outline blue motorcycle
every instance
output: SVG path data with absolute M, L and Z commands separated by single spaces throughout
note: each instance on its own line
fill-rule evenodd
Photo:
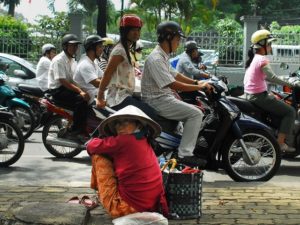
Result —
M 24 139 L 27 139 L 33 132 L 35 127 L 35 123 L 34 116 L 30 108 L 30 105 L 21 99 L 16 97 L 16 95 L 13 89 L 9 86 L 5 84 L 8 79 L 8 77 L 5 73 L 0 71 L 0 105 L 6 107 L 15 115 L 16 119 L 16 123 L 22 132 Z
M 224 169 L 231 178 L 236 181 L 266 181 L 270 179 L 275 175 L 279 168 L 281 163 L 281 152 L 273 131 L 271 128 L 249 116 L 242 114 L 236 105 L 226 98 L 224 87 L 217 83 L 212 83 L 216 92 L 204 94 L 201 100 L 205 109 L 203 109 L 205 115 L 203 120 L 194 151 L 194 155 L 206 161 L 206 165 L 198 165 L 202 169 L 206 169 L 213 170 Z M 181 136 L 174 132 L 174 126 L 168 127 L 168 123 L 172 125 L 170 122 L 164 124 L 164 121 L 158 121 L 163 128 L 163 132 L 156 140 L 154 147 L 157 156 L 166 158 L 173 157 L 177 157 L 177 150 L 180 143 Z

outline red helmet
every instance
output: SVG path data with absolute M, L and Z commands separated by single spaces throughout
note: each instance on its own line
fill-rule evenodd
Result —
M 133 14 L 126 14 L 121 18 L 120 23 L 120 27 L 126 27 L 128 26 L 133 27 L 137 27 L 141 28 L 143 26 L 143 22 L 142 21 L 137 15 Z

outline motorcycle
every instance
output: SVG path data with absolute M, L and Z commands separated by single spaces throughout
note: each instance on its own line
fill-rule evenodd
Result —
M 22 133 L 19 128 L 15 123 L 14 115 L 10 112 L 6 111 L 6 108 L 1 107 L 3 108 L 0 108 L 0 167 L 7 167 L 13 164 L 22 156 L 24 149 L 24 139 Z
M 77 140 L 73 140 L 63 137 L 67 130 L 71 127 L 73 120 L 73 113 L 72 109 L 67 108 L 59 102 L 52 99 L 51 95 L 46 94 L 45 97 L 40 99 L 40 104 L 47 109 L 49 114 L 48 121 L 44 125 L 42 132 L 42 137 L 43 143 L 48 152 L 56 157 L 61 158 L 72 158 L 79 154 L 82 150 L 86 150 L 83 141 Z M 93 108 L 89 111 L 86 126 L 86 138 L 88 139 L 97 135 L 98 135 L 97 125 L 114 111 L 109 112 L 111 109 L 104 110 Z
M 33 132 L 35 123 L 33 114 L 28 103 L 19 98 L 17 98 L 15 93 L 12 88 L 8 85 L 5 84 L 8 79 L 8 76 L 1 72 L 0 77 L 0 105 L 7 107 L 16 117 L 16 121 L 17 125 L 21 130 L 25 139 L 27 139 Z
M 216 83 L 212 83 L 215 89 L 214 93 L 208 94 L 206 99 L 203 98 L 205 105 L 204 109 L 205 115 L 194 152 L 195 155 L 201 158 L 206 159 L 207 163 L 205 167 L 200 169 L 214 169 L 212 170 L 224 169 L 231 178 L 236 181 L 266 181 L 272 178 L 276 173 L 281 163 L 281 155 L 279 146 L 270 128 L 254 119 L 241 113 L 237 106 L 227 99 L 224 93 L 226 89 Z M 173 133 L 162 132 L 160 136 L 156 140 L 156 144 L 154 148 L 157 155 L 166 158 L 176 156 L 176 152 L 180 142 L 180 136 Z
M 296 118 L 292 132 L 292 134 L 287 136 L 287 144 L 297 149 L 295 152 L 284 153 L 284 158 L 293 158 L 300 155 L 300 127 L 299 114 L 300 112 L 298 106 L 299 102 L 299 98 L 297 97 L 298 93 L 298 89 L 294 89 L 289 93 L 272 90 L 271 93 L 279 100 L 281 100 L 288 104 L 292 105 L 295 109 L 297 113 L 297 118 Z M 253 117 L 271 127 L 276 134 L 280 125 L 281 119 L 269 113 L 254 105 L 247 100 L 241 97 L 237 98 L 233 97 L 228 98 L 237 105 L 242 112 Z M 296 76 L 291 76 L 294 77 Z
M 25 101 L 30 105 L 31 110 L 32 110 L 35 122 L 35 129 L 37 129 L 43 127 L 44 125 L 48 120 L 50 116 L 50 115 L 45 107 L 41 104 L 40 103 L 40 99 L 43 98 L 45 93 L 38 87 L 26 84 L 19 84 L 18 86 L 14 88 L 14 92 L 15 92 L 17 97 L 20 98 Z

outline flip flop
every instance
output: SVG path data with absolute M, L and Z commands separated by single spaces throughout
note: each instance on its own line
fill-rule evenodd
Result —
M 81 198 L 80 203 L 80 204 L 84 205 L 87 209 L 91 210 L 99 206 L 98 202 L 95 201 L 90 198 L 89 196 L 85 195 Z
M 70 198 L 67 202 L 67 203 L 76 204 L 80 204 L 80 200 L 78 196 L 74 196 Z

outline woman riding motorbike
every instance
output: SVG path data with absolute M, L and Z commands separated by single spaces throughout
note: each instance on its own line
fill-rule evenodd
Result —
M 272 95 L 267 92 L 267 81 L 273 83 L 281 85 L 285 85 L 293 88 L 294 86 L 290 83 L 282 80 L 274 73 L 266 56 L 267 55 L 272 53 L 272 48 L 271 46 L 272 42 L 276 40 L 272 34 L 268 30 L 262 29 L 264 30 L 259 30 L 253 33 L 251 39 L 252 44 L 248 52 L 248 56 L 249 58 L 246 63 L 246 71 L 244 79 L 244 90 L 247 100 L 248 100 L 262 109 L 273 114 L 274 115 L 281 118 L 281 121 L 278 134 L 277 140 L 283 152 L 292 152 L 296 150 L 285 143 L 286 137 L 292 129 L 295 119 L 296 115 L 295 111 L 292 107 L 288 105 L 283 102 L 279 101 Z

